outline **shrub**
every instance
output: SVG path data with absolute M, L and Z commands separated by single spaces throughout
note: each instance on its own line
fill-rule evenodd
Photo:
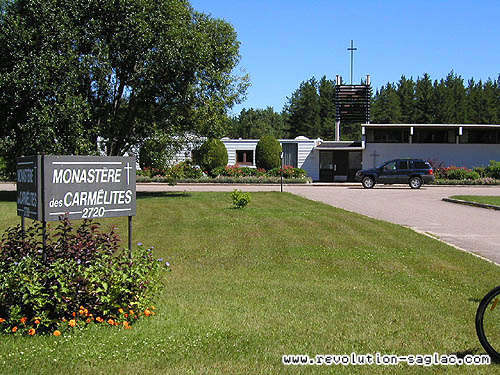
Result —
M 198 165 L 205 171 L 213 175 L 212 171 L 216 168 L 220 167 L 224 167 L 228 164 L 228 159 L 227 150 L 223 142 L 217 139 L 212 139 L 207 140 L 198 150 L 193 151 L 193 156 L 194 162 Z
M 232 197 L 234 207 L 237 208 L 243 208 L 250 202 L 251 198 L 251 196 L 249 192 L 245 192 L 235 189 L 231 194 L 231 199 Z
M 500 179 L 500 161 L 491 160 L 488 166 L 486 167 L 485 172 L 486 177 L 492 177 L 490 178 Z
M 131 252 L 119 248 L 119 240 L 113 229 L 108 232 L 101 232 L 98 224 L 86 220 L 76 230 L 67 218 L 60 222 L 55 229 L 49 231 L 44 262 L 40 240 L 41 224 L 36 221 L 23 235 L 20 226 L 9 229 L 4 233 L 0 247 L 0 329 L 9 332 L 15 327 L 20 332 L 54 332 L 68 327 L 68 320 L 81 327 L 96 322 L 98 317 L 103 320 L 111 320 L 129 327 L 129 315 L 122 312 L 132 310 L 138 313 L 149 309 L 162 280 L 162 264 L 153 258 L 151 249 L 145 249 L 141 244 Z
M 282 148 L 277 139 L 270 135 L 261 138 L 257 144 L 256 149 L 256 154 L 255 159 L 257 168 L 261 168 L 267 170 L 275 168 L 279 168 L 281 165 L 281 154 Z
M 298 168 L 294 168 L 290 166 L 284 166 L 283 169 L 283 177 L 286 178 L 303 178 L 307 177 L 307 173 L 304 169 Z M 281 175 L 281 168 L 274 168 L 269 171 L 268 170 L 268 175 L 271 176 L 280 177 Z
M 149 168 L 157 170 L 164 170 L 167 166 L 170 155 L 168 151 L 168 138 L 160 135 L 153 135 L 152 137 L 146 140 L 140 149 L 139 154 L 139 164 L 142 170 L 143 169 Z
M 200 178 L 204 177 L 203 171 L 199 167 L 194 165 L 190 159 L 188 159 L 175 165 L 168 169 L 166 173 L 167 176 L 176 179 Z
M 476 180 L 480 178 L 479 172 L 463 167 L 459 167 L 451 166 L 446 168 L 440 168 L 434 171 L 435 175 L 437 179 L 458 180 Z

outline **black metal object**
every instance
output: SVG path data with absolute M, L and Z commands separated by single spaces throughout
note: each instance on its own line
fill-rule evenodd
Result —
M 370 85 L 336 85 L 335 90 L 336 98 L 335 96 L 336 110 L 336 120 L 345 124 L 354 123 L 370 123 L 370 105 L 372 93 L 372 89 Z
M 128 216 L 128 247 L 130 256 L 131 258 L 132 252 L 132 216 Z

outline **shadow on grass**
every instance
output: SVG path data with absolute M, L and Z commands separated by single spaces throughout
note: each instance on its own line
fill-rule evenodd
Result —
M 16 202 L 17 200 L 17 192 L 15 191 L 0 191 L 0 201 L 9 202 Z
M 192 193 L 186 192 L 137 192 L 136 194 L 136 198 L 138 199 L 151 198 L 165 198 L 184 197 L 190 197 Z

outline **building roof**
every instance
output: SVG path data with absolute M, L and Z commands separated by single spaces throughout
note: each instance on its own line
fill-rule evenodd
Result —
M 314 148 L 317 150 L 321 150 L 340 151 L 348 150 L 353 151 L 360 150 L 364 150 L 364 148 L 361 141 L 324 141 Z
M 425 127 L 444 128 L 448 127 L 453 128 L 461 127 L 474 128 L 500 128 L 500 124 L 362 124 L 362 127 L 374 127 L 372 128 L 383 127 L 385 128 L 390 127 Z

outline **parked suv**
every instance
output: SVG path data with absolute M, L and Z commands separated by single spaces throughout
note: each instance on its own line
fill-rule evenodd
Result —
M 431 165 L 424 160 L 418 159 L 396 159 L 384 163 L 380 167 L 371 169 L 359 170 L 356 174 L 356 181 L 361 182 L 364 188 L 373 188 L 377 183 L 386 184 L 408 184 L 411 188 L 416 189 L 420 188 L 425 183 L 433 182 L 435 178 Z

